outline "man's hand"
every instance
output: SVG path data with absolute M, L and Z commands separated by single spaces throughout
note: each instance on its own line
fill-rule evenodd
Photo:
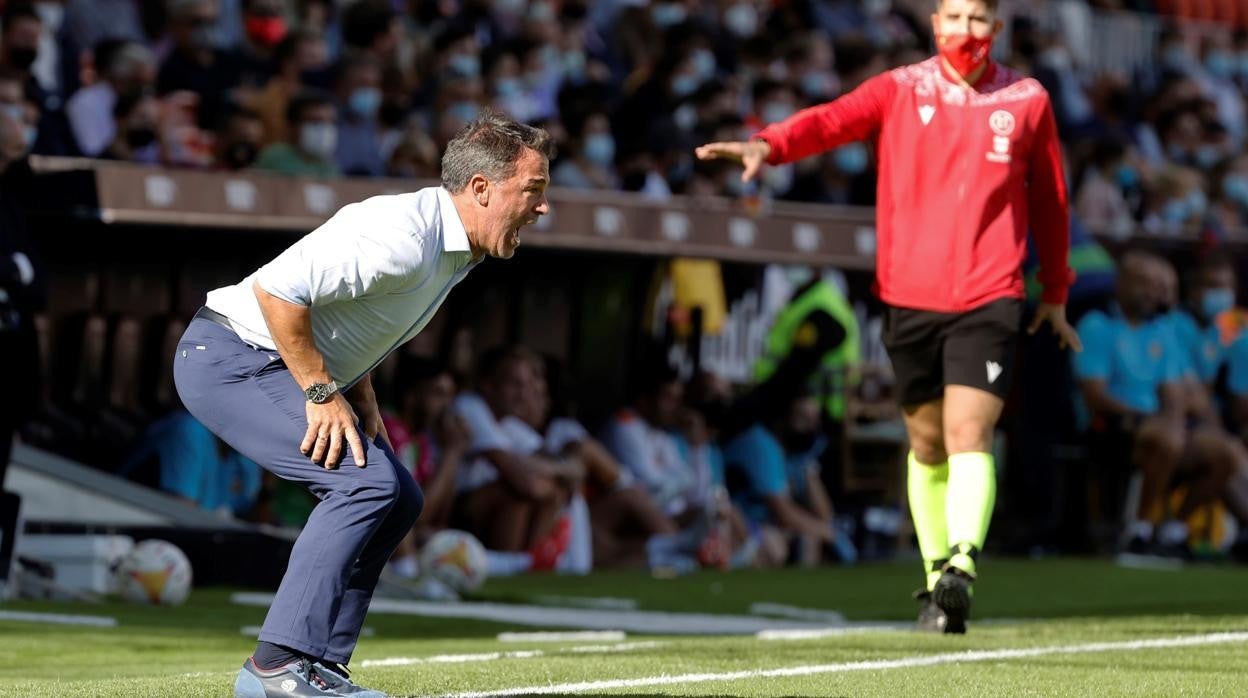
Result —
M 366 374 L 352 389 L 344 394 L 348 403 L 358 417 L 359 424 L 370 444 L 380 434 L 386 445 L 393 449 L 392 444 L 388 436 L 374 390 L 371 384 L 371 375 Z
M 440 415 L 435 425 L 434 432 L 436 442 L 443 452 L 452 451 L 458 453 L 462 453 L 466 451 L 471 442 L 471 434 L 466 422 L 459 415 L 447 410 Z
M 349 445 L 357 466 L 362 467 L 366 466 L 365 449 L 356 427 L 357 419 L 351 407 L 341 393 L 336 393 L 330 401 L 323 404 L 307 403 L 306 408 L 308 428 L 304 439 L 300 446 L 300 451 L 310 457 L 312 461 L 322 465 L 327 469 L 332 470 L 337 468 L 343 454 L 344 442 Z
M 701 160 L 710 160 L 723 159 L 741 163 L 745 167 L 741 177 L 743 182 L 748 182 L 754 178 L 770 156 L 771 150 L 770 144 L 762 140 L 753 140 L 744 142 L 715 142 L 698 147 L 695 151 L 697 157 Z
M 1033 321 L 1027 330 L 1029 334 L 1035 334 L 1046 321 L 1051 325 L 1053 334 L 1058 336 L 1060 348 L 1070 348 L 1076 352 L 1082 351 L 1082 344 L 1075 329 L 1067 322 L 1064 304 L 1055 304 L 1041 303 L 1038 307 Z

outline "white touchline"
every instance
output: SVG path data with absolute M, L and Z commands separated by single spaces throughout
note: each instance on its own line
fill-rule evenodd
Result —
M 361 661 L 359 666 L 364 668 L 375 667 L 406 666 L 433 663 L 465 663 L 506 659 L 517 659 L 541 657 L 557 654 L 589 654 L 623 652 L 639 649 L 652 648 L 667 644 L 663 642 L 647 641 L 605 645 L 586 645 L 563 648 L 555 650 L 520 650 L 451 655 L 435 655 L 423 657 L 395 657 Z
M 12 621 L 64 625 L 78 625 L 96 627 L 115 627 L 119 624 L 115 618 L 104 616 L 82 615 L 14 611 L 0 611 L 0 621 Z
M 1248 641 L 1248 632 L 1226 632 L 1193 636 L 1059 646 L 995 650 L 979 650 L 892 659 L 790 667 L 777 669 L 679 675 L 596 681 L 506 689 L 491 691 L 448 694 L 447 698 L 491 698 L 495 696 L 562 694 L 664 685 L 727 681 L 758 678 L 785 677 L 847 672 L 911 668 L 963 662 L 977 662 L 1027 658 L 1051 655 L 1143 650 L 1195 646 Z

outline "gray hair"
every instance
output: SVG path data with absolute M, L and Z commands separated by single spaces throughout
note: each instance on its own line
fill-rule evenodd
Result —
M 465 125 L 449 143 L 441 161 L 441 174 L 442 186 L 454 195 L 463 191 L 473 176 L 479 174 L 494 181 L 500 181 L 514 176 L 517 162 L 526 148 L 533 150 L 551 160 L 555 154 L 555 144 L 547 131 L 520 123 L 501 113 L 487 108 L 474 120 Z

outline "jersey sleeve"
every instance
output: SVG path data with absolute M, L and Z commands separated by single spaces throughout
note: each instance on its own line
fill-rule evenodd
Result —
M 803 109 L 784 121 L 769 125 L 754 136 L 767 142 L 771 147 L 768 163 L 774 165 L 792 162 L 820 152 L 830 150 L 844 144 L 865 139 L 878 131 L 897 88 L 896 83 L 890 73 L 884 73 L 868 80 L 851 92 L 831 102 Z
M 1051 104 L 1046 94 L 1042 101 L 1030 157 L 1028 179 L 1028 208 L 1039 264 L 1038 279 L 1042 286 L 1041 302 L 1064 305 L 1075 275 L 1068 263 L 1070 244 L 1070 224 L 1065 177 L 1062 163 L 1061 148 Z

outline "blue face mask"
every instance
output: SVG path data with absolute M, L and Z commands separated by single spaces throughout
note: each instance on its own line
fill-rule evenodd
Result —
M 480 74 L 480 60 L 477 56 L 469 54 L 458 53 L 449 57 L 448 62 L 448 67 L 452 73 L 460 77 L 469 78 L 477 78 Z
M 833 154 L 835 164 L 842 173 L 853 176 L 861 174 L 866 171 L 869 165 L 869 154 L 865 145 L 859 142 L 839 147 Z
M 372 118 L 378 113 L 382 100 L 381 91 L 375 88 L 357 88 L 349 96 L 348 105 L 353 112 L 361 117 Z
M 1205 66 L 1209 73 L 1216 77 L 1224 79 L 1229 79 L 1233 76 L 1236 69 L 1236 63 L 1234 58 L 1228 53 L 1221 51 L 1214 51 L 1205 56 Z
M 1235 301 L 1235 294 L 1231 289 L 1220 288 L 1216 289 L 1205 289 L 1200 298 L 1200 308 L 1202 316 L 1207 320 L 1212 320 L 1221 313 L 1233 309 Z
M 1170 70 L 1176 72 L 1185 72 L 1189 66 L 1191 58 L 1187 50 L 1182 45 L 1175 45 L 1165 50 L 1162 56 L 1163 65 Z
M 1198 166 L 1203 169 L 1210 169 L 1216 165 L 1221 159 L 1221 154 L 1216 146 L 1208 145 L 1202 145 L 1197 150 L 1195 154 L 1195 160 Z
M 563 75 L 568 79 L 575 82 L 579 82 L 583 80 L 586 74 L 586 57 L 584 53 L 579 51 L 569 51 L 562 54 L 561 60 Z
M 1244 207 L 1248 207 L 1248 176 L 1241 174 L 1229 174 L 1224 179 L 1222 183 L 1222 189 L 1224 194 L 1229 198 Z
M 676 109 L 673 115 L 673 119 L 679 129 L 685 131 L 691 131 L 697 124 L 698 116 L 695 108 L 689 104 L 685 104 Z
M 520 94 L 523 88 L 519 79 L 509 77 L 496 80 L 494 87 L 496 95 L 503 98 L 509 98 L 514 97 Z
M 682 74 L 674 77 L 671 83 L 671 88 L 673 95 L 679 98 L 685 97 L 693 93 L 700 86 L 701 82 L 697 76 L 689 74 Z
M 1124 163 L 1118 166 L 1115 172 L 1115 179 L 1120 188 L 1125 189 L 1131 189 L 1136 187 L 1139 183 L 1139 175 L 1133 167 Z
M 782 122 L 795 112 L 788 104 L 781 102 L 770 102 L 765 104 L 760 114 L 763 121 L 768 124 L 772 124 Z
M 1164 221 L 1171 224 L 1180 224 L 1186 222 L 1190 215 L 1186 198 L 1179 199 L 1170 199 L 1164 204 L 1161 215 Z
M 684 21 L 686 17 L 685 9 L 683 5 L 676 3 L 659 3 L 651 6 L 651 17 L 655 24 L 662 28 L 666 28 L 680 23 Z
M 1197 189 L 1188 194 L 1187 202 L 1188 209 L 1191 214 L 1202 218 L 1208 210 L 1208 200 L 1203 190 Z
M 715 56 L 709 50 L 700 48 L 692 51 L 690 59 L 693 64 L 696 73 L 703 81 L 711 79 L 715 74 L 717 66 Z
M 613 162 L 615 154 L 615 143 L 613 137 L 608 133 L 595 133 L 587 136 L 584 143 L 583 154 L 590 162 L 602 167 L 609 167 Z
M 466 101 L 462 102 L 457 102 L 451 105 L 447 109 L 447 113 L 451 116 L 465 122 L 469 122 L 475 119 L 478 115 L 479 109 L 475 103 Z
M 812 98 L 828 98 L 827 79 L 822 73 L 811 72 L 803 74 L 800 83 L 800 88 L 803 94 Z

